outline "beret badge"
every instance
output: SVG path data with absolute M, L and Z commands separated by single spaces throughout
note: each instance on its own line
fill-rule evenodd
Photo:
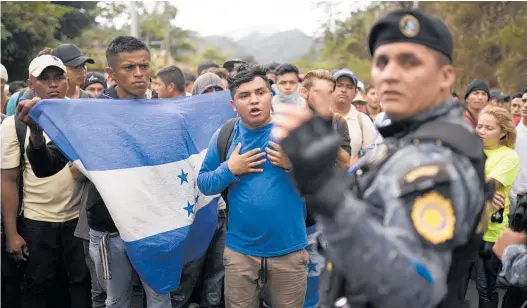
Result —
M 411 38 L 417 36 L 419 32 L 420 28 L 420 26 L 419 22 L 417 18 L 411 15 L 407 14 L 402 17 L 399 23 L 399 27 L 402 34 L 406 36 Z

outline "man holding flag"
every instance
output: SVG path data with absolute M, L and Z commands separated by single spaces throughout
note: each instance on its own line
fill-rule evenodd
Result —
M 106 307 L 129 307 L 132 295 L 133 279 L 136 274 L 131 264 L 118 230 L 95 184 L 91 182 L 87 187 L 88 199 L 92 199 L 87 205 L 88 223 L 90 227 L 90 255 L 94 261 L 98 278 L 107 293 Z M 144 43 L 132 37 L 118 37 L 110 43 L 106 53 L 108 64 L 108 73 L 117 83 L 102 94 L 100 98 L 125 99 L 133 99 L 144 98 L 150 77 L 150 52 Z M 30 128 L 30 142 L 26 152 L 36 175 L 40 177 L 46 177 L 56 174 L 67 164 L 71 165 L 70 161 L 58 147 L 53 144 L 46 145 L 42 129 L 32 121 L 28 111 L 41 99 L 37 97 L 30 101 L 21 102 L 17 107 L 17 114 Z M 165 308 L 171 308 L 170 298 L 168 294 L 159 294 L 150 288 L 148 284 L 143 283 L 146 293 L 148 307 Z

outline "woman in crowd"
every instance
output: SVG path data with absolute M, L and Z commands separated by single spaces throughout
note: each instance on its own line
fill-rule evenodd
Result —
M 197 95 L 202 94 L 224 90 L 222 81 L 220 77 L 210 71 L 199 76 L 196 80 L 193 86 L 192 91 L 192 95 Z
M 488 181 L 494 181 L 496 188 L 496 192 L 508 196 L 514 182 L 520 169 L 520 160 L 514 149 L 516 134 L 510 113 L 504 108 L 493 106 L 487 106 L 481 113 L 478 119 L 476 131 L 483 141 L 485 153 L 487 157 L 485 168 L 485 174 Z M 500 206 L 493 203 L 491 208 L 485 212 L 488 217 L 488 225 L 487 230 L 484 234 L 481 252 L 474 260 L 474 264 L 476 271 L 476 285 L 479 295 L 479 308 L 498 308 L 499 296 L 496 286 L 497 276 L 500 266 L 500 262 L 495 255 L 490 252 L 499 235 L 509 226 L 508 219 L 510 200 L 506 197 L 504 206 Z

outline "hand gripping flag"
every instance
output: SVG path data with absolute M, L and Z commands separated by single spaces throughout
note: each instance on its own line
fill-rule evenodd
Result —
M 63 152 L 95 185 L 103 198 L 125 244 L 130 261 L 143 280 L 158 293 L 167 293 L 178 286 L 183 265 L 203 255 L 206 250 L 215 231 L 217 219 L 216 198 L 200 195 L 196 181 L 203 157 L 213 134 L 222 124 L 235 115 L 229 103 L 231 98 L 228 90 L 196 96 L 161 100 L 108 100 L 90 99 L 68 100 L 42 100 L 30 112 L 31 117 Z

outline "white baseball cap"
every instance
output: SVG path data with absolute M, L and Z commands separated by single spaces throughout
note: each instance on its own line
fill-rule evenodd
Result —
M 39 77 L 44 70 L 49 67 L 54 66 L 59 68 L 66 72 L 66 68 L 62 61 L 57 57 L 50 55 L 42 55 L 33 59 L 29 66 L 29 74 L 35 77 Z
M 5 80 L 7 83 L 8 79 L 8 74 L 6 68 L 5 69 L 4 65 L 0 64 L 0 78 Z
M 357 86 L 361 91 L 364 91 L 365 89 L 364 84 L 360 81 L 358 81 Z

